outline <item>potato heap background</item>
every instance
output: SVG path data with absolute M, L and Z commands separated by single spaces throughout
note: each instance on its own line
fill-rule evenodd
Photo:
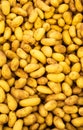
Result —
M 83 0 L 1 0 L 0 3 L 0 130 L 83 130 Z

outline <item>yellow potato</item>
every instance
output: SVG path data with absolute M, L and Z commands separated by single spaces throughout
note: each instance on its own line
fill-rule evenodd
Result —
M 24 78 L 19 78 L 19 79 L 15 81 L 15 88 L 23 88 L 26 84 L 26 79 Z
M 29 73 L 33 72 L 38 69 L 39 69 L 39 64 L 31 64 L 33 63 L 26 65 L 24 69 L 25 72 Z
M 83 88 L 83 76 L 81 76 L 77 79 L 76 83 L 79 88 Z
M 23 126 L 23 120 L 22 119 L 18 119 L 15 123 L 13 127 L 13 130 L 20 129 L 18 130 L 22 130 Z
M 0 113 L 4 114 L 8 114 L 9 113 L 9 109 L 7 105 L 3 103 L 0 103 Z
M 25 59 L 29 56 L 28 55 L 23 49 L 19 48 L 17 50 L 17 54 L 20 58 Z
M 57 127 L 59 129 L 64 129 L 65 127 L 65 125 L 63 121 L 60 117 L 55 116 L 53 120 L 55 127 Z
M 45 71 L 45 69 L 46 68 L 42 67 L 41 68 L 35 71 L 30 73 L 30 76 L 33 78 L 38 78 L 44 75 Z
M 52 113 L 48 113 L 47 117 L 46 118 L 46 123 L 49 127 L 50 126 L 52 125 L 53 117 Z
M 52 56 L 52 58 L 59 62 L 62 61 L 64 61 L 65 58 L 63 54 L 59 53 L 53 53 Z
M 37 86 L 37 91 L 41 93 L 48 94 L 52 94 L 52 90 L 46 86 L 40 85 L 41 86 Z
M 69 7 L 67 4 L 61 4 L 60 6 L 59 4 L 58 11 L 59 13 L 63 13 L 67 11 Z
M 0 87 L 0 103 L 4 102 L 4 101 L 6 97 L 5 93 L 3 89 L 3 88 Z
M 34 10 L 36 9 L 32 10 L 29 17 L 29 21 L 30 23 L 34 23 L 38 16 L 38 14 L 36 10 Z
M 50 64 L 52 65 L 47 65 L 46 67 L 46 71 L 49 73 L 61 73 L 63 71 L 63 67 L 59 64 Z
M 56 45 L 56 40 L 53 38 L 42 38 L 41 43 L 43 45 L 48 46 L 52 46 Z
M 47 117 L 48 113 L 48 112 L 45 108 L 43 104 L 40 104 L 39 107 L 39 114 L 43 117 Z
M 62 87 L 63 93 L 67 96 L 71 96 L 72 94 L 72 89 L 70 85 L 68 83 L 64 82 L 63 84 L 62 82 Z
M 4 15 L 8 15 L 10 12 L 10 5 L 9 1 L 4 0 L 4 1 L 1 2 L 1 8 Z
M 69 105 L 73 105 L 77 103 L 78 99 L 78 96 L 74 95 L 73 95 L 69 97 L 65 100 L 65 104 Z
M 72 23 L 72 25 L 76 25 L 82 21 L 82 17 L 83 18 L 81 13 L 77 13 L 73 18 Z
M 64 43 L 67 45 L 73 44 L 72 43 L 72 42 L 69 32 L 70 31 L 64 30 L 62 34 Z
M 47 75 L 48 80 L 55 82 L 61 82 L 65 79 L 65 75 L 63 73 L 55 74 L 51 73 L 53 74 L 47 74 Z
M 11 28 L 10 27 L 6 27 L 4 33 L 4 37 L 5 39 L 9 39 L 11 35 Z
M 31 97 L 33 98 L 29 98 L 21 100 L 20 99 L 20 103 L 19 101 L 20 106 L 26 107 L 27 105 L 27 107 L 30 106 L 35 106 L 39 104 L 41 100 L 39 99 L 41 98 L 35 97 Z
M 17 39 L 17 40 L 22 41 L 23 35 L 23 33 L 21 27 L 17 27 L 15 30 L 15 35 Z
M 16 89 L 13 87 L 12 86 L 11 93 L 16 99 L 25 99 L 29 97 L 29 92 L 28 94 L 27 90 L 17 89 L 16 87 Z
M 73 121 L 71 121 L 74 126 L 77 127 L 83 126 L 83 117 L 78 117 L 74 119 L 71 120 Z
M 2 19 L 2 21 L 0 21 L 0 26 L 1 30 L 0 28 L 0 34 L 4 33 L 5 29 L 5 23 Z
M 57 105 L 57 102 L 54 100 L 52 100 L 46 103 L 45 104 L 44 106 L 47 111 L 51 111 L 55 109 Z
M 8 126 L 11 127 L 13 127 L 17 119 L 16 114 L 14 111 L 10 111 L 9 114 Z
M 5 55 L 1 50 L 0 53 L 0 67 L 4 65 L 6 63 L 7 59 Z
M 69 78 L 72 80 L 75 80 L 79 78 L 80 76 L 80 74 L 79 73 L 75 71 L 71 71 L 69 74 Z
M 5 114 L 0 114 L 0 125 L 6 124 L 8 121 L 8 116 Z
M 46 58 L 44 54 L 40 51 L 35 49 L 32 49 L 30 52 L 31 55 L 42 63 L 45 64 L 46 62 Z
M 53 111 L 53 113 L 57 116 L 61 118 L 63 118 L 65 113 L 64 113 L 63 109 L 62 109 L 58 107 L 56 107 Z
M 8 83 L 6 83 L 8 82 L 4 80 L 0 80 L 0 86 L 5 92 L 9 92 L 10 91 L 10 87 Z
M 34 35 L 35 40 L 37 41 L 41 40 L 45 33 L 45 29 L 43 28 L 37 28 L 39 29 L 35 30 Z
M 26 107 L 22 108 L 16 111 L 16 116 L 20 118 L 25 117 L 31 113 L 33 109 L 31 108 L 33 107 Z
M 47 5 L 41 0 L 37 0 L 36 3 L 39 8 L 44 11 L 50 11 L 50 7 Z
M 7 96 L 7 102 L 9 109 L 13 111 L 16 110 L 17 106 L 17 103 L 15 99 L 12 95 L 8 93 Z
M 51 5 L 55 7 L 58 7 L 59 5 L 59 1 L 57 0 L 50 0 Z
M 2 75 L 4 78 L 5 79 L 10 79 L 12 75 L 11 71 L 8 65 L 6 64 L 4 64 L 2 68 Z
M 24 124 L 28 126 L 29 126 L 35 123 L 36 121 L 37 120 L 35 115 L 33 114 L 29 114 L 31 115 L 26 116 L 23 121 L 24 121 Z
M 63 108 L 64 112 L 68 114 L 73 114 L 78 112 L 78 107 L 74 105 L 70 106 L 69 105 L 65 105 Z
M 19 27 L 23 22 L 23 17 L 21 16 L 17 16 L 17 17 L 13 19 L 11 24 L 13 28 L 14 27 Z
M 19 65 L 19 59 L 17 58 L 13 58 L 11 62 L 11 65 L 10 66 L 12 71 L 16 71 L 18 69 Z

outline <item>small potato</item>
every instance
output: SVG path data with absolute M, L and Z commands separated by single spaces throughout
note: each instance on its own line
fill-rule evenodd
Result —
M 59 129 L 65 129 L 65 125 L 63 121 L 60 117 L 55 116 L 53 120 L 55 126 Z
M 15 88 L 23 88 L 26 84 L 26 79 L 24 78 L 19 78 L 19 79 L 15 81 Z
M 23 68 L 27 65 L 27 61 L 24 59 L 20 59 L 20 67 Z
M 58 53 L 65 53 L 66 51 L 66 47 L 63 45 L 59 44 L 54 46 L 54 51 Z
M 57 102 L 54 100 L 50 100 L 52 101 L 46 102 L 44 106 L 47 111 L 51 111 L 55 109 L 57 105 Z
M 6 27 L 4 33 L 4 37 L 6 40 L 10 38 L 11 34 L 11 28 L 10 27 Z
M 72 25 L 76 25 L 81 22 L 82 22 L 82 19 L 83 17 L 81 13 L 77 13 L 73 18 L 72 23 Z
M 35 113 L 36 119 L 37 117 L 37 122 L 41 124 L 44 123 L 44 119 L 45 121 L 44 117 L 42 117 L 39 113 Z
M 60 61 L 60 65 L 63 67 L 63 71 L 66 75 L 67 74 L 70 72 L 70 67 L 66 62 L 62 61 L 61 63 Z
M 5 114 L 0 114 L 0 125 L 6 124 L 8 121 L 8 116 Z
M 80 76 L 80 74 L 79 73 L 75 71 L 71 71 L 69 74 L 69 78 L 72 80 L 75 80 L 79 78 Z
M 37 86 L 37 91 L 41 93 L 48 94 L 52 94 L 52 90 L 46 86 L 40 85 L 41 86 Z
M 77 51 L 77 55 L 80 59 L 81 58 L 83 57 L 83 47 L 80 47 Z
M 62 93 L 58 93 L 56 94 L 52 94 L 47 96 L 46 101 L 55 100 L 65 100 L 66 98 L 66 96 Z M 58 105 L 58 104 L 57 103 L 57 105 Z
M 66 122 L 70 122 L 71 118 L 72 117 L 68 114 L 64 114 L 63 120 Z
M 45 71 L 45 69 L 46 68 L 42 67 L 41 68 L 35 71 L 30 73 L 30 76 L 33 78 L 38 78 L 44 75 Z
M 83 43 L 81 39 L 77 37 L 74 37 L 73 39 L 74 43 L 78 45 L 82 45 L 82 43 Z
M 65 13 L 64 11 L 63 17 L 65 21 L 66 24 L 70 25 L 72 22 L 72 13 L 68 11 L 66 11 Z
M 63 84 L 62 82 L 62 87 L 63 93 L 67 96 L 71 96 L 72 94 L 72 89 L 68 83 L 64 82 Z
M 38 29 L 43 27 L 42 26 L 43 23 L 40 17 L 37 17 L 37 18 L 34 23 L 35 30 L 36 28 L 37 30 L 35 31 L 37 34 L 38 35 L 37 31 Z M 44 31 L 43 29 L 41 37 L 42 35 L 43 37 Z M 39 30 L 40 31 L 42 29 Z M 45 29 L 45 28 L 44 27 L 44 29 Z M 34 38 L 35 38 L 35 37 L 34 36 Z
M 4 15 L 8 15 L 10 12 L 10 5 L 9 1 L 4 0 L 4 1 L 1 2 L 1 8 Z
M 27 79 L 28 78 L 28 74 L 22 69 L 18 69 L 15 71 L 15 75 L 21 78 L 26 78 Z
M 16 88 L 16 90 L 13 86 L 11 89 L 11 94 L 17 99 L 25 99 L 29 97 L 29 93 L 25 90 L 19 89 Z
M 46 123 L 44 123 L 40 125 L 39 130 L 41 130 L 42 128 L 42 130 L 46 128 Z
M 44 54 L 40 51 L 35 49 L 32 49 L 30 52 L 31 55 L 42 63 L 45 64 L 46 62 L 46 58 Z
M 52 65 L 47 65 L 46 67 L 46 71 L 49 73 L 57 73 L 55 74 L 60 73 L 63 71 L 63 67 L 59 64 L 50 64 Z
M 19 118 L 25 117 L 31 113 L 32 111 L 32 107 L 25 107 L 23 108 L 22 108 L 16 111 L 16 116 Z
M 25 72 L 29 73 L 33 72 L 38 69 L 39 69 L 39 64 L 31 64 L 33 63 L 26 65 L 24 69 Z
M 78 100 L 77 104 L 79 105 L 83 105 L 83 97 L 79 97 Z
M 0 82 L 0 86 L 5 92 L 9 92 L 10 88 L 9 83 L 8 85 L 7 81 L 1 79 Z
M 83 10 L 82 2 L 78 0 L 75 1 L 75 6 L 78 12 L 82 12 Z
M 53 74 L 47 74 L 47 79 L 54 82 L 60 82 L 64 81 L 65 77 L 66 76 L 62 73 L 56 74 L 51 73 Z
M 13 111 L 16 110 L 17 106 L 17 102 L 16 101 L 12 95 L 8 93 L 7 96 L 7 102 L 9 109 Z
M 76 63 L 72 66 L 71 71 L 80 72 L 81 68 L 81 64 L 78 62 Z
M 61 118 L 63 118 L 65 113 L 64 113 L 63 109 L 57 107 L 53 110 L 53 114 Z
M 34 106 L 38 105 L 41 101 L 40 98 L 36 97 L 32 97 L 30 98 L 25 99 L 21 100 L 20 99 L 19 105 L 20 103 L 20 106 L 26 107 L 30 106 Z
M 38 8 L 36 8 L 37 11 L 40 18 L 43 19 L 44 19 L 44 14 L 42 10 Z
M 83 88 L 83 76 L 81 76 L 77 79 L 76 83 L 79 88 Z
M 27 116 L 23 119 L 25 120 L 23 120 L 25 125 L 30 126 L 35 123 L 37 119 L 36 118 L 35 114 L 31 114 Z
M 52 58 L 59 62 L 62 61 L 64 61 L 65 58 L 63 54 L 59 53 L 53 53 L 52 56 Z
M 45 19 L 47 19 L 47 20 L 53 16 L 55 9 L 54 7 L 50 7 L 50 11 L 45 12 L 45 16 L 44 14 Z
M 17 54 L 11 50 L 6 50 L 5 53 L 8 59 L 9 58 L 10 59 L 17 58 Z
M 4 64 L 2 68 L 2 75 L 4 78 L 5 79 L 10 79 L 12 75 L 11 71 L 8 65 L 6 64 Z
M 70 105 L 72 105 L 77 104 L 78 98 L 78 96 L 74 95 L 73 95 L 69 97 L 65 100 L 65 104 Z
M 17 50 L 17 54 L 20 58 L 25 59 L 29 56 L 28 55 L 23 49 L 19 48 Z
M 18 130 L 22 130 L 23 126 L 23 120 L 22 119 L 18 119 L 15 123 L 13 127 L 13 130 L 20 129 Z
M 61 13 L 63 13 L 67 11 L 69 7 L 67 4 L 61 4 L 58 8 L 58 12 Z
M 78 107 L 74 105 L 70 106 L 69 105 L 65 105 L 63 108 L 64 112 L 68 114 L 73 114 L 78 112 Z
M 27 85 L 28 85 L 33 88 L 37 87 L 37 81 L 33 78 L 28 78 L 27 81 Z
M 56 94 L 61 92 L 61 87 L 60 83 L 57 83 L 49 81 L 48 84 L 48 85 L 52 91 Z
M 52 113 L 48 113 L 47 117 L 46 118 L 46 123 L 49 127 L 50 126 L 52 125 L 53 117 Z
M 4 102 L 4 101 L 6 97 L 4 90 L 0 87 L 0 103 Z
M 5 23 L 2 19 L 0 22 L 0 34 L 4 33 L 5 29 Z
M 64 30 L 62 34 L 64 43 L 67 45 L 73 44 L 72 43 L 72 42 L 69 32 L 70 31 Z
M 31 124 L 30 129 L 37 130 L 39 127 L 39 123 L 36 123 L 32 125 Z
M 34 23 L 38 16 L 38 14 L 36 10 L 34 10 L 36 9 L 32 10 L 29 17 L 29 21 L 30 23 Z
M 52 46 L 56 45 L 56 40 L 53 38 L 42 38 L 41 43 L 43 45 L 48 46 Z
M 69 32 L 70 36 L 72 37 L 76 37 L 76 29 L 74 25 L 72 25 L 71 27 L 70 25 Z
M 19 59 L 17 58 L 13 58 L 11 62 L 11 65 L 10 66 L 12 71 L 16 71 L 18 69 L 19 65 Z
M 44 54 L 46 57 L 51 57 L 52 55 L 52 51 L 51 47 L 47 46 L 43 46 L 41 49 L 41 50 Z
M 61 40 L 62 38 L 62 34 L 58 31 L 56 31 L 52 29 L 53 30 L 50 30 L 47 34 L 48 39 L 49 38 L 53 38 L 57 40 Z
M 76 128 L 70 123 L 66 123 L 66 128 L 70 130 L 76 130 Z
M 73 121 L 71 121 L 74 126 L 77 127 L 83 126 L 83 117 L 78 117 L 74 119 L 71 120 Z
M 14 27 L 19 27 L 23 22 L 23 17 L 21 16 L 17 16 L 17 17 L 13 19 L 11 24 L 13 28 Z
M 15 35 L 17 39 L 17 40 L 22 41 L 23 35 L 23 33 L 21 27 L 17 27 L 16 29 L 15 27 Z
M 65 22 L 63 18 L 59 18 L 61 19 L 58 19 L 58 24 L 60 27 L 64 27 L 65 26 Z
M 55 7 L 56 9 L 59 5 L 59 1 L 57 0 L 50 0 L 51 5 Z
M 4 114 L 8 114 L 9 113 L 9 109 L 7 105 L 3 103 L 0 103 L 0 113 Z
M 41 77 L 37 79 L 37 83 L 41 85 L 45 85 L 48 81 L 49 80 L 45 77 Z
M 83 107 L 80 107 L 79 109 L 79 113 L 82 117 L 83 115 Z
M 36 3 L 38 7 L 39 8 L 44 11 L 48 11 L 46 12 L 50 11 L 50 7 L 41 0 L 37 0 Z
M 16 114 L 15 112 L 11 111 L 10 110 L 9 115 L 8 126 L 11 127 L 13 127 L 17 119 Z
M 45 29 L 43 28 L 37 28 L 39 29 L 35 30 L 34 35 L 35 40 L 37 41 L 41 40 L 45 33 Z
M 69 54 L 69 60 L 74 63 L 78 62 L 79 60 L 79 58 L 74 54 Z
M 48 113 L 48 112 L 45 108 L 43 104 L 40 104 L 39 107 L 39 114 L 43 117 L 47 117 Z
M 7 59 L 5 55 L 1 50 L 0 53 L 0 67 L 1 67 L 6 63 Z

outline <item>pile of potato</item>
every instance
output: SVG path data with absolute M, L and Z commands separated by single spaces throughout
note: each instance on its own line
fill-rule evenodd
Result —
M 0 130 L 83 130 L 83 0 L 1 0 L 0 3 Z

